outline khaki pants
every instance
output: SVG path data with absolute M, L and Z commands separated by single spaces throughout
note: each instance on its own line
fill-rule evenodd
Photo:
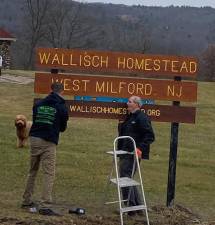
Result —
M 42 199 L 41 197 L 42 202 L 52 202 L 52 195 L 51 197 L 54 182 L 55 174 L 56 149 L 56 144 L 46 141 L 40 138 L 34 137 L 30 137 L 31 154 L 30 157 L 30 168 L 27 181 L 25 190 L 23 196 L 24 201 L 25 203 L 29 203 L 32 201 L 32 197 L 34 190 L 36 176 L 39 169 L 39 168 L 41 162 L 43 176 L 42 197 Z

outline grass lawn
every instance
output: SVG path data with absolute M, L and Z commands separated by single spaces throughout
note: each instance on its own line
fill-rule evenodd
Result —
M 104 190 L 112 164 L 111 158 L 104 153 L 112 148 L 113 139 L 117 136 L 117 121 L 113 120 L 70 118 L 67 131 L 61 135 L 57 153 L 57 170 L 56 179 L 53 196 L 57 202 L 66 202 L 85 207 L 89 213 L 101 213 L 110 210 L 110 207 L 105 209 L 101 206 L 104 195 Z M 215 219 L 215 148 L 214 150 L 215 138 L 214 132 L 215 126 L 214 120 L 215 110 L 215 83 L 200 82 L 198 89 L 197 118 L 195 125 L 184 124 L 180 124 L 179 135 L 179 144 L 178 153 L 175 203 L 184 205 L 205 218 L 211 219 Z M 17 114 L 24 114 L 31 120 L 31 111 L 33 98 L 37 97 L 33 92 L 33 84 L 24 85 L 4 83 L 0 83 L 0 151 L 1 155 L 0 160 L 0 214 L 5 215 L 13 215 L 22 216 L 23 212 L 19 208 L 22 198 L 29 162 L 29 153 L 27 148 L 21 150 L 16 148 L 16 137 L 14 123 L 14 119 Z M 150 159 L 141 163 L 141 167 L 145 184 L 146 199 L 149 206 L 158 205 L 165 205 L 166 201 L 166 195 L 170 137 L 170 124 L 166 123 L 155 123 L 154 121 L 153 125 L 156 136 L 156 142 L 152 145 Z M 39 174 L 35 192 L 35 199 L 39 199 L 42 179 L 41 174 Z M 113 187 L 110 195 L 115 194 Z M 11 74 L 17 73 L 14 70 Z M 19 74 L 24 74 L 20 70 Z

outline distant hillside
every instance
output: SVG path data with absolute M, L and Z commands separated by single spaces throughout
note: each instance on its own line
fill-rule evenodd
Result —
M 81 4 L 81 10 L 79 14 L 81 21 L 85 24 L 85 31 L 81 38 L 85 40 L 85 45 L 80 44 L 80 47 L 85 48 L 108 50 L 143 52 L 159 54 L 200 55 L 207 47 L 211 43 L 215 43 L 215 9 L 208 7 L 201 8 L 187 7 L 157 7 L 131 6 L 108 4 L 94 3 L 88 4 L 76 3 L 66 0 L 67 4 Z M 15 0 L 11 1 L 5 0 L 1 0 L 0 11 L 0 27 L 4 27 L 17 37 L 18 41 L 13 47 L 13 56 L 16 67 L 22 67 L 24 57 L 20 57 L 24 50 L 19 50 L 25 41 L 24 38 L 26 31 L 23 25 L 24 22 L 23 17 L 25 8 L 24 5 L 25 0 Z M 71 47 L 79 46 L 77 43 L 81 42 L 80 37 L 70 43 Z M 39 43 L 40 46 L 48 46 L 52 47 L 50 43 L 44 40 Z M 88 26 L 100 32 L 86 32 Z
M 105 15 L 104 26 L 111 22 L 114 24 L 117 20 L 125 21 L 131 24 L 135 22 L 139 24 L 139 29 L 145 25 L 150 35 L 150 39 L 152 43 L 149 52 L 170 54 L 173 53 L 195 55 L 200 53 L 211 43 L 215 42 L 215 9 L 207 7 L 203 8 L 183 7 L 152 7 L 136 6 L 130 7 L 121 5 L 105 4 L 89 4 L 88 7 L 89 11 L 94 12 L 98 9 L 104 12 L 101 14 Z M 97 18 L 102 18 L 100 15 L 96 14 Z M 141 19 L 143 22 L 141 25 Z

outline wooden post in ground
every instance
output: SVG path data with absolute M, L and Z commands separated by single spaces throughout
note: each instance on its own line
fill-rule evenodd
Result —
M 0 56 L 0 77 L 1 75 L 2 63 L 3 60 L 1 54 Z
M 171 122 L 171 136 L 170 143 L 169 162 L 168 180 L 167 193 L 167 204 L 166 202 L 167 207 L 170 207 L 174 205 L 175 196 L 175 192 L 176 174 L 176 170 L 178 145 L 178 139 L 179 123 L 177 123 L 173 122 L 172 124 Z M 175 106 L 179 106 L 181 102 L 177 101 L 173 101 L 173 105 Z M 181 81 L 181 77 L 175 77 L 174 80 L 177 81 Z

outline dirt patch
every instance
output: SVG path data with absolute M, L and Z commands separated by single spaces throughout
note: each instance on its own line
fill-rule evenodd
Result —
M 156 206 L 152 207 L 153 217 L 154 219 L 153 224 L 159 225 L 157 224 L 179 225 L 186 225 L 199 224 L 204 225 L 209 224 L 202 221 L 202 219 L 196 214 L 192 212 L 193 211 L 180 205 L 175 205 L 177 206 L 169 208 L 162 206 Z
M 12 218 L 6 217 L 0 217 L 0 224 L 5 225 L 119 225 L 120 223 L 119 215 L 108 216 L 94 215 L 85 215 L 79 216 L 67 214 L 68 215 L 58 217 L 54 216 L 41 216 L 41 219 L 35 218 L 33 214 L 29 215 L 30 216 L 23 219 Z M 189 209 L 179 205 L 171 208 L 167 208 L 163 206 L 153 206 L 149 211 L 150 224 L 153 225 L 215 225 L 215 221 L 203 221 L 199 216 L 195 214 Z M 124 221 L 126 225 L 141 225 L 146 224 L 145 217 L 143 216 L 139 216 L 129 217 L 125 215 L 124 217 Z
M 34 82 L 34 79 L 29 77 L 23 76 L 18 76 L 12 75 L 4 74 L 0 76 L 0 82 L 12 83 L 19 84 L 28 84 Z
M 44 219 L 39 219 L 27 218 L 20 220 L 22 219 L 17 219 L 5 217 L 0 219 L 0 224 L 5 225 L 50 225 L 114 225 L 112 224 L 117 225 L 119 224 L 119 221 L 116 220 L 114 221 L 109 218 L 110 219 L 104 219 L 103 217 L 97 216 L 92 217 L 88 216 L 89 217 L 84 216 L 75 218 L 71 217 L 72 218 L 67 218 L 61 217 L 63 218 L 46 217 L 46 219 L 44 215 Z

